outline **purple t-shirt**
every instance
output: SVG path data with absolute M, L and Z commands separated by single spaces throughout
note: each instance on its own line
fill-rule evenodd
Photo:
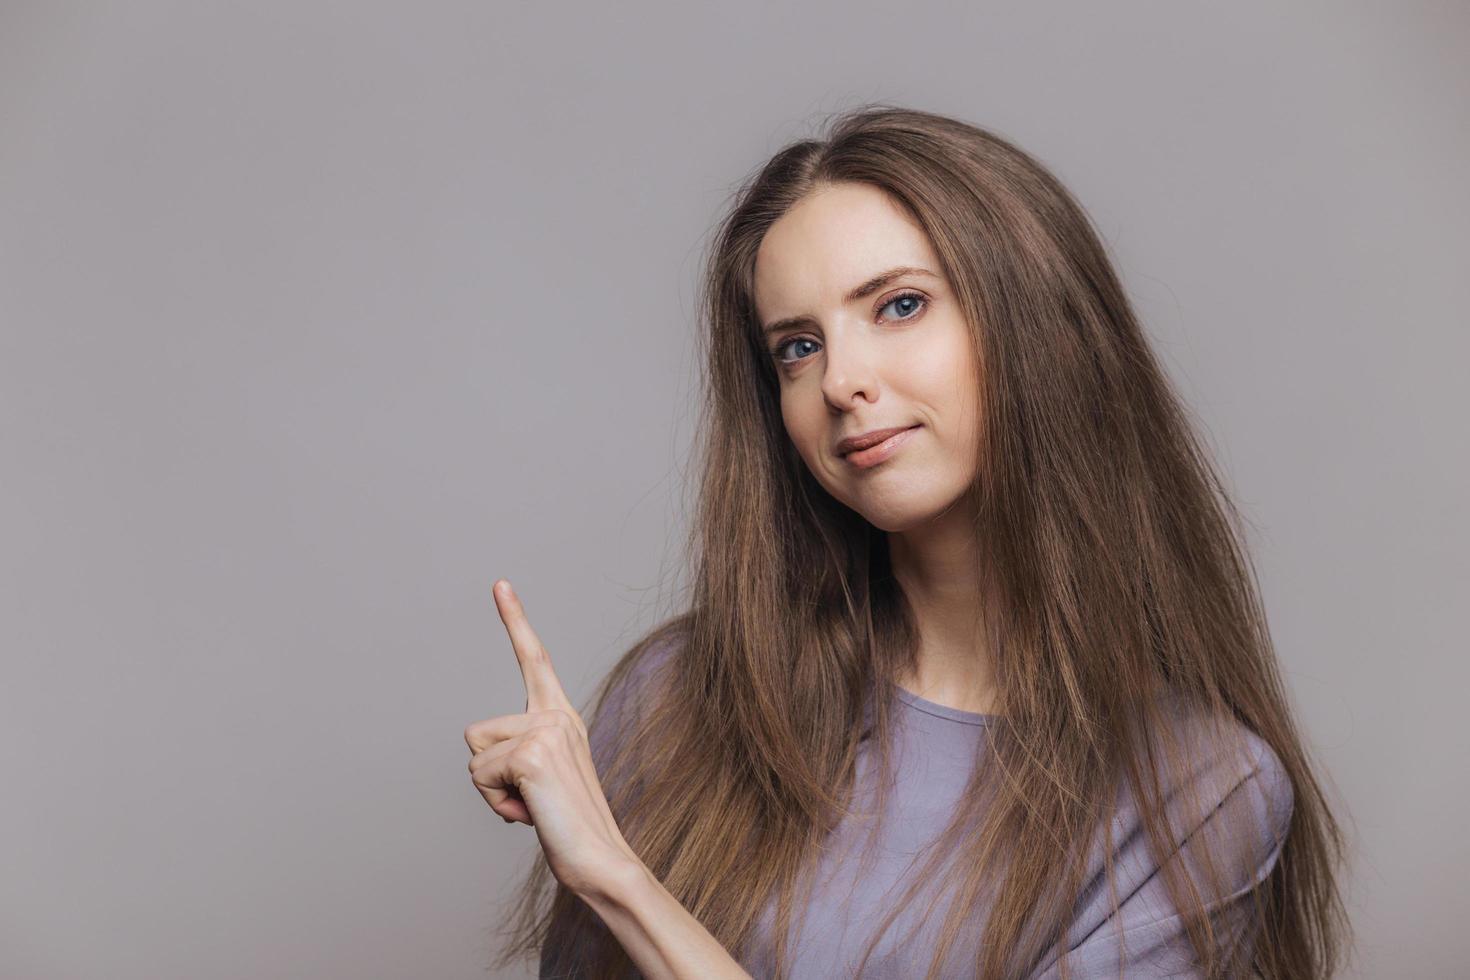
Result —
M 858 961 L 895 900 L 903 895 L 928 856 L 924 848 L 946 828 L 995 717 L 943 706 L 898 687 L 892 715 L 895 784 L 876 828 L 840 823 L 819 859 L 817 875 L 806 910 L 795 910 L 786 960 L 790 980 L 829 980 L 855 976 Z M 1189 772 L 1162 785 L 1183 855 L 1193 870 L 1198 868 L 1194 851 L 1204 836 L 1227 862 L 1246 853 L 1251 870 L 1232 882 L 1228 897 L 1213 908 L 1217 931 L 1240 929 L 1246 893 L 1269 873 L 1279 856 L 1292 810 L 1292 787 L 1278 758 L 1261 739 L 1243 730 L 1248 752 L 1242 759 L 1184 725 L 1178 730 L 1189 743 Z M 1199 976 L 1192 968 L 1193 950 L 1148 848 L 1130 793 L 1121 790 L 1113 821 L 1112 854 L 1119 907 L 1114 914 L 1106 881 L 1102 838 L 1090 856 L 1089 880 L 1066 935 L 1069 975 L 1080 980 L 1108 977 L 1124 977 Z M 912 938 L 934 892 L 921 890 L 885 932 L 868 960 L 862 976 L 876 980 L 907 980 L 925 975 L 950 906 L 943 897 Z M 942 977 L 970 977 L 987 910 L 976 908 L 946 958 Z M 773 976 L 774 898 L 760 920 L 756 939 L 740 962 L 756 979 Z M 590 735 L 599 764 L 615 740 L 627 694 L 612 691 L 606 713 L 594 722 Z M 864 742 L 857 764 L 854 801 L 863 806 L 874 798 L 877 749 Z M 1196 781 L 1206 823 L 1189 827 L 1176 815 L 1177 791 L 1186 779 Z M 1059 948 L 1053 948 L 1029 976 L 1035 980 L 1057 980 Z M 630 686 L 636 687 L 667 658 L 668 650 L 659 649 L 632 673 Z M 1225 828 L 1256 827 L 1242 839 L 1224 840 Z M 871 832 L 877 832 L 876 849 L 859 865 Z

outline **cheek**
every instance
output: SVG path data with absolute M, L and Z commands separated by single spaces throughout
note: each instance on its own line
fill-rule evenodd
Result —
M 782 390 L 780 405 L 781 413 L 784 426 L 789 439 L 799 448 L 803 446 L 805 439 L 805 429 L 804 414 L 801 409 L 799 399 L 791 395 L 789 387 Z
M 814 406 L 810 399 L 799 393 L 791 393 L 789 388 L 781 396 L 781 413 L 787 435 L 800 456 L 810 465 L 820 458 L 822 450 L 822 442 L 827 436 L 820 398 Z
M 982 439 L 984 406 L 978 369 L 973 353 L 967 349 L 963 359 L 957 357 L 952 384 L 955 395 L 955 435 L 959 444 L 956 448 L 964 466 L 971 471 L 978 463 L 979 445 Z
M 931 345 L 922 358 L 912 362 L 921 368 L 909 375 L 916 391 L 922 391 L 935 413 L 944 439 L 955 449 L 974 440 L 980 428 L 981 395 L 977 361 L 967 333 L 957 330 L 947 338 L 949 343 Z
M 953 418 L 974 399 L 974 369 L 966 346 L 954 342 L 943 344 L 932 344 L 912 352 L 904 372 L 904 386 L 929 402 L 945 416 Z

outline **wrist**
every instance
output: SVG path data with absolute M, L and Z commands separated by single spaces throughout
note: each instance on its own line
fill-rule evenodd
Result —
M 569 890 L 598 911 L 610 908 L 627 908 L 631 906 L 639 889 L 645 887 L 652 875 L 636 855 L 630 851 L 612 854 L 598 864 L 597 868 Z
M 624 948 L 642 976 L 668 978 L 734 978 L 752 980 L 749 973 L 665 887 L 654 874 L 637 856 L 618 855 L 591 878 L 588 887 L 577 893 L 590 906 Z

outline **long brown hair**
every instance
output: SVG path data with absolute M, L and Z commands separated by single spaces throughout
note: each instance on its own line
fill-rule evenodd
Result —
M 873 103 L 839 115 L 823 138 L 790 143 L 741 185 L 709 248 L 701 301 L 706 399 L 696 452 L 701 475 L 686 557 L 692 571 L 690 605 L 627 651 L 599 689 L 592 729 L 617 736 L 596 759 L 623 835 L 653 873 L 733 955 L 746 948 L 765 903 L 777 900 L 777 974 L 799 883 L 848 805 L 859 743 L 870 736 L 888 755 L 888 691 L 917 655 L 917 623 L 891 572 L 886 535 L 829 496 L 805 467 L 782 427 L 776 371 L 759 340 L 752 289 L 755 254 L 766 230 L 808 192 L 834 182 L 864 182 L 890 194 L 927 233 L 972 330 L 984 387 L 981 462 L 969 495 L 987 562 L 981 602 L 994 660 L 996 719 L 977 773 L 933 852 L 957 890 L 928 976 L 937 975 L 971 908 L 989 909 L 975 976 L 1000 979 L 1029 972 L 1059 940 L 1083 881 L 1086 855 L 1119 785 L 1132 786 L 1149 840 L 1206 976 L 1328 977 L 1342 965 L 1350 931 L 1336 879 L 1345 845 L 1289 708 L 1236 510 L 1155 357 L 1086 213 L 1044 165 L 993 132 L 938 114 Z M 1277 863 L 1248 896 L 1256 938 L 1237 961 L 1223 950 L 1205 908 L 1224 894 L 1229 852 L 1207 860 L 1203 882 L 1167 857 L 1179 845 L 1165 817 L 1161 776 L 1187 752 L 1166 721 L 1171 703 L 1252 733 L 1273 752 L 1290 780 L 1291 814 Z M 626 976 L 631 961 L 587 907 L 557 883 L 547 903 L 548 868 L 535 861 L 499 963 L 580 943 L 593 977 Z M 623 720 L 608 720 L 606 702 L 660 649 L 676 651 Z

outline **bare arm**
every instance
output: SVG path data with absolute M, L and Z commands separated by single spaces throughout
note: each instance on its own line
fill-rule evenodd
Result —
M 752 980 L 750 975 L 640 861 L 630 859 L 611 866 L 609 873 L 599 876 L 595 884 L 576 892 L 605 923 L 645 978 L 656 980 Z
M 465 740 L 472 754 L 469 769 L 474 783 L 492 809 L 505 820 L 532 825 L 554 878 L 595 910 L 647 980 L 753 980 L 722 946 L 657 880 L 626 842 L 618 828 L 602 786 L 589 732 L 564 690 L 519 600 L 506 580 L 497 580 L 492 590 L 523 675 L 527 694 L 527 712 L 484 719 L 466 727 Z

